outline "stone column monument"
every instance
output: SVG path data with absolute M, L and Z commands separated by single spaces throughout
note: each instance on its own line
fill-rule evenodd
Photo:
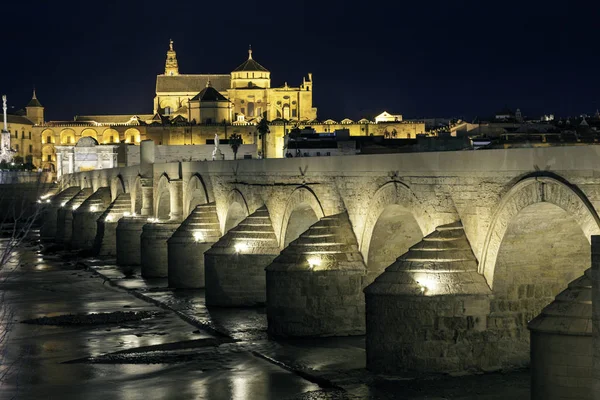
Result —
M 12 162 L 14 155 L 14 151 L 12 151 L 10 143 L 10 134 L 7 128 L 7 96 L 3 94 L 2 98 L 3 102 L 3 128 L 1 134 L 1 138 L 0 161 L 5 161 L 8 163 Z
M 223 160 L 223 155 L 220 149 L 219 148 L 219 139 L 218 134 L 215 134 L 215 140 L 214 138 L 215 147 L 212 154 L 212 160 Z

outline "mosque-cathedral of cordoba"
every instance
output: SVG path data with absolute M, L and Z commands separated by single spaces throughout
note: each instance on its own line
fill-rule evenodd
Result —
M 264 148 L 268 158 L 278 158 L 284 155 L 284 136 L 291 128 L 310 126 L 318 132 L 333 132 L 339 129 L 347 129 L 352 136 L 382 135 L 393 130 L 397 138 L 414 138 L 425 131 L 424 123 L 403 121 L 399 117 L 384 123 L 362 119 L 355 121 L 347 118 L 340 121 L 317 119 L 317 109 L 313 104 L 313 76 L 309 72 L 299 86 L 289 86 L 287 82 L 281 87 L 271 87 L 271 72 L 255 60 L 250 48 L 247 60 L 228 74 L 181 74 L 172 41 L 170 41 L 164 73 L 157 76 L 156 89 L 152 114 L 136 115 L 103 115 L 77 116 L 71 121 L 44 121 L 44 108 L 34 92 L 32 99 L 23 110 L 8 116 L 8 129 L 11 134 L 11 145 L 18 156 L 47 171 L 57 171 L 57 145 L 74 145 L 81 137 L 92 137 L 102 144 L 121 143 L 135 145 L 146 139 L 152 139 L 157 145 L 202 145 L 214 139 L 215 134 L 224 139 L 233 134 L 240 134 L 244 144 L 256 144 L 258 149 Z M 266 143 L 263 148 L 257 133 L 256 126 L 262 117 L 269 121 L 270 134 L 266 136 Z

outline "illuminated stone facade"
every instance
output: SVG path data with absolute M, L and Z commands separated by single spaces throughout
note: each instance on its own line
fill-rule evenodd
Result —
M 180 74 L 172 40 L 167 55 L 164 74 L 157 76 L 156 91 L 156 96 L 154 100 L 154 113 L 165 115 L 179 115 L 199 123 L 206 123 L 206 120 L 198 120 L 191 115 L 192 101 L 206 86 L 209 81 L 213 88 L 229 100 L 232 111 L 230 115 L 221 115 L 218 120 L 210 120 L 209 123 L 230 123 L 234 121 L 252 121 L 258 117 L 265 117 L 269 120 L 281 118 L 291 121 L 311 121 L 317 119 L 317 110 L 313 105 L 312 97 L 313 85 L 311 72 L 304 78 L 301 85 L 294 87 L 290 86 L 286 83 L 280 87 L 272 87 L 270 72 L 253 58 L 251 49 L 248 53 L 248 59 L 229 74 Z
M 192 75 L 180 74 L 177 56 L 171 40 L 167 55 L 164 74 L 157 75 L 156 90 L 152 114 L 93 115 L 77 116 L 71 121 L 44 121 L 44 108 L 34 95 L 22 116 L 8 115 L 8 129 L 11 134 L 11 142 L 18 155 L 24 157 L 31 155 L 34 164 L 46 171 L 57 172 L 57 158 L 55 145 L 72 146 L 83 137 L 90 137 L 102 144 L 124 143 L 138 145 L 142 140 L 151 139 L 158 145 L 210 145 L 216 134 L 221 139 L 226 139 L 233 134 L 239 134 L 246 145 L 255 145 L 257 149 L 265 149 L 266 153 L 259 157 L 284 158 L 284 135 L 293 128 L 309 126 L 319 133 L 332 133 L 339 129 L 347 129 L 351 136 L 382 136 L 401 139 L 414 138 L 419 134 L 425 133 L 425 124 L 421 122 L 405 122 L 401 117 L 379 123 L 365 119 L 354 121 L 347 118 L 340 121 L 329 119 L 317 121 L 317 110 L 313 104 L 313 80 L 310 72 L 299 86 L 292 87 L 286 83 L 280 87 L 271 87 L 271 72 L 253 59 L 253 52 L 249 50 L 248 59 L 229 74 L 200 74 Z M 256 127 L 259 117 L 267 117 L 270 132 L 266 137 L 264 146 L 257 134 Z

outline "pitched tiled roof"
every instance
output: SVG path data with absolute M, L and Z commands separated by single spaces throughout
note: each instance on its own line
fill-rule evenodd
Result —
M 156 92 L 191 92 L 198 93 L 204 89 L 209 79 L 211 84 L 217 91 L 225 91 L 231 87 L 230 82 L 231 78 L 229 74 L 200 74 L 198 75 L 177 75 L 173 76 L 161 75 L 157 75 Z
M 226 98 L 214 88 L 211 86 L 207 86 L 191 100 L 199 100 L 200 102 L 211 101 L 228 101 L 228 99 Z
M 252 71 L 259 71 L 268 72 L 268 70 L 253 59 L 251 58 L 250 58 L 236 68 L 233 72 Z
M 35 124 L 30 120 L 24 116 L 17 115 L 11 114 L 7 114 L 7 123 L 12 124 L 33 125 Z M 2 123 L 1 118 L 0 120 L 0 128 Z
M 74 117 L 76 122 L 95 122 L 101 124 L 120 124 L 129 122 L 133 117 L 134 115 L 129 114 L 127 115 L 98 115 L 78 116 Z M 153 114 L 138 114 L 137 116 L 141 121 L 149 120 L 153 118 Z
M 37 98 L 35 90 L 33 90 L 33 94 L 32 98 L 26 107 L 43 107 L 42 105 Z

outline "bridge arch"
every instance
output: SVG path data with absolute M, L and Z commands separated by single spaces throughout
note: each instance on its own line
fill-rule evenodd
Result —
M 525 177 L 514 185 L 502 198 L 493 217 L 485 239 L 479 269 L 486 279 L 490 287 L 494 288 L 497 261 L 500 249 L 511 223 L 515 221 L 521 212 L 529 211 L 543 203 L 553 205 L 557 208 L 543 207 L 551 213 L 558 208 L 564 212 L 563 217 L 572 219 L 578 226 L 589 243 L 592 235 L 600 233 L 600 219 L 590 202 L 583 193 L 560 177 L 555 175 Z M 536 215 L 528 215 L 529 218 Z
M 378 276 L 401 255 L 407 252 L 409 248 L 420 241 L 433 227 L 429 217 L 416 206 L 414 200 L 414 195 L 407 185 L 398 181 L 391 181 L 381 186 L 369 201 L 370 205 L 365 216 L 363 232 L 360 241 L 360 249 L 367 266 L 367 285 Z
M 130 187 L 130 198 L 132 207 L 131 208 L 133 213 L 138 214 L 136 215 L 141 215 L 143 196 L 141 180 L 142 179 L 140 175 L 137 175 L 133 183 Z
M 242 221 L 249 215 L 249 209 L 245 198 L 241 191 L 237 189 L 233 189 L 228 196 L 228 204 L 226 217 L 223 224 L 222 228 L 222 232 L 225 233 L 236 226 Z
M 184 215 L 189 215 L 196 206 L 209 203 L 210 201 L 206 185 L 202 176 L 198 174 L 194 174 L 189 180 L 184 194 Z
M 113 201 L 121 194 L 127 192 L 125 184 L 121 175 L 119 174 L 111 179 L 110 185 L 111 199 Z
M 170 219 L 171 208 L 170 195 L 170 180 L 167 174 L 163 173 L 160 177 L 158 183 L 156 187 L 155 206 L 155 217 L 162 220 L 166 220 Z
M 288 199 L 282 220 L 279 240 L 281 249 L 286 247 L 308 229 L 312 225 L 325 216 L 321 203 L 312 189 L 307 186 L 300 186 L 294 190 Z

